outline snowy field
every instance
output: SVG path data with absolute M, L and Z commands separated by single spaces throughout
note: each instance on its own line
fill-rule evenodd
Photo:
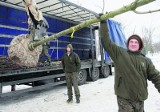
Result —
M 24 94 L 13 97 L 9 97 L 3 98 L 0 99 L 0 112 L 117 112 L 117 104 L 116 97 L 114 94 L 114 75 L 112 75 L 105 79 L 99 79 L 98 81 L 94 82 L 86 82 L 88 83 L 81 86 L 79 86 L 81 93 L 81 102 L 80 104 L 76 104 L 74 99 L 73 103 L 67 104 L 69 103 L 66 103 L 67 98 L 66 85 L 61 85 L 56 87 L 41 91 L 37 91 Z M 148 98 L 145 102 L 145 112 L 160 112 L 160 96 L 158 92 L 154 87 L 154 85 L 150 82 L 148 82 L 149 97 Z M 160 54 L 156 54 L 152 55 L 148 55 L 152 60 L 156 67 L 156 68 L 160 70 Z

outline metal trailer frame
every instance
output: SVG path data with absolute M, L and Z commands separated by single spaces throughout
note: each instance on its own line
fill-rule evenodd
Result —
M 19 94 L 26 92 L 34 91 L 39 90 L 45 89 L 50 87 L 66 83 L 65 80 L 65 74 L 63 73 L 61 63 L 57 64 L 52 65 L 54 66 L 48 66 L 33 68 L 16 70 L 2 74 L 1 73 L 0 80 L 0 97 L 11 96 Z M 93 71 L 92 73 L 93 67 L 93 62 L 90 58 L 90 60 L 86 60 L 81 62 L 81 69 L 80 73 L 85 70 L 87 73 L 88 74 L 83 74 L 83 73 L 80 75 L 86 75 L 82 77 L 92 77 Z M 26 84 L 30 86 L 30 88 L 13 91 L 10 91 L 6 93 L 3 93 L 3 89 L 2 88 L 9 85 L 19 85 L 21 84 Z M 101 64 L 101 62 L 94 60 L 94 64 L 95 68 L 99 68 L 98 69 L 98 77 L 99 79 L 100 71 L 102 69 Z M 41 83 L 35 86 L 35 82 Z M 107 67 L 108 71 L 109 71 L 107 63 L 105 66 Z M 87 81 L 86 80 L 82 83 L 79 84 L 83 84 Z M 58 71 L 56 74 L 55 71 Z M 96 74 L 97 72 L 97 71 L 95 72 Z

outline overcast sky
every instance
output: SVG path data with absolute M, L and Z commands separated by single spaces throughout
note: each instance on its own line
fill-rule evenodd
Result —
M 147 28 L 155 29 L 153 35 L 154 33 L 154 38 L 153 36 L 154 42 L 159 41 L 160 41 L 160 12 L 153 13 L 149 14 L 136 14 L 130 11 L 130 12 L 125 13 L 117 16 L 111 19 L 118 21 L 117 22 L 121 23 L 123 28 L 124 28 L 124 33 L 127 39 L 131 34 L 135 33 L 143 37 L 142 29 Z M 101 13 L 102 12 L 103 4 L 103 0 L 67 0 L 69 1 L 77 4 L 84 7 L 97 13 Z M 129 4 L 135 0 L 104 0 L 104 11 L 103 13 L 107 11 L 113 11 L 124 6 L 125 5 Z M 147 11 L 155 9 L 160 9 L 160 0 L 156 0 L 155 2 L 148 4 L 137 9 L 140 11 Z

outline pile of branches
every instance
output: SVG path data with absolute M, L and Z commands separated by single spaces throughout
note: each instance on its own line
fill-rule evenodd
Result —
M 13 63 L 12 60 L 8 59 L 10 58 L 6 56 L 0 56 L 0 73 L 2 73 L 13 70 L 17 70 L 23 68 L 23 67 Z

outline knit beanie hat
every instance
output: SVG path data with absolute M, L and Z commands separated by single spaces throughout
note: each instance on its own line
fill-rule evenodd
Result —
M 141 37 L 135 34 L 133 35 L 132 35 L 128 38 L 127 45 L 128 48 L 129 43 L 130 40 L 132 39 L 136 39 L 138 41 L 139 45 L 139 51 L 143 49 L 144 45 L 142 40 Z

